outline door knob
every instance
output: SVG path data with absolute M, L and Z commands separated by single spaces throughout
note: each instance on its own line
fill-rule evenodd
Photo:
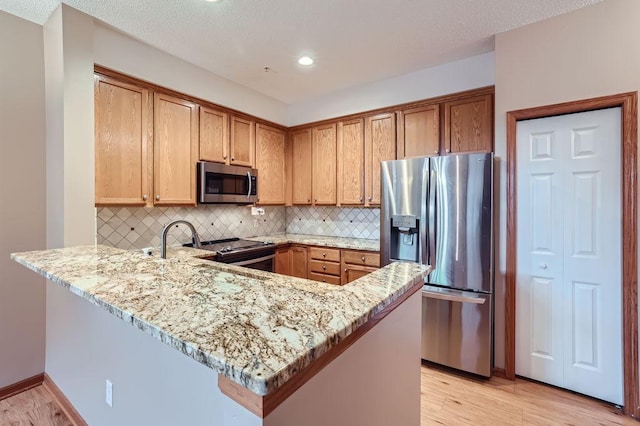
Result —
M 539 266 L 541 269 L 547 269 L 548 267 L 549 266 L 545 263 L 540 263 Z

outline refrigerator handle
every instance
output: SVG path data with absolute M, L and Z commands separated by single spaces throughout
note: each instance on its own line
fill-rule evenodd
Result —
M 437 179 L 436 171 L 432 168 L 430 172 L 428 202 L 428 242 L 429 246 L 428 255 L 428 264 L 435 267 L 436 261 L 436 189 Z
M 461 303 L 484 304 L 486 299 L 479 297 L 469 297 L 465 296 L 452 292 L 444 292 L 442 291 L 434 292 L 426 290 L 422 290 L 422 298 L 428 298 L 448 301 Z

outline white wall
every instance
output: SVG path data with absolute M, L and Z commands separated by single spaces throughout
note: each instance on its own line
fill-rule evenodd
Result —
M 494 52 L 484 54 L 396 77 L 362 85 L 295 104 L 289 107 L 288 124 L 291 126 L 360 112 L 439 96 L 480 87 L 494 85 Z
M 93 64 L 93 18 L 65 5 L 60 5 L 44 26 L 44 44 L 47 128 L 47 244 L 48 248 L 95 243 L 94 176 L 94 135 Z
M 9 253 L 45 248 L 45 133 L 44 76 L 42 27 L 0 11 L 0 120 L 0 343 L 0 388 L 40 373 L 44 372 L 45 330 L 45 288 L 43 279 L 9 259 Z
M 95 26 L 94 43 L 95 63 L 165 87 L 253 115 L 286 126 L 287 114 L 286 104 L 219 76 L 138 41 L 128 36 L 99 24 Z
M 640 86 L 640 39 L 638 35 L 638 23 L 640 19 L 640 2 L 633 0 L 607 0 L 599 4 L 518 29 L 497 35 L 496 42 L 495 148 L 497 157 L 506 158 L 506 112 L 514 110 L 638 90 Z M 500 209 L 497 280 L 498 294 L 496 306 L 496 366 L 504 366 L 504 276 L 506 265 L 505 243 L 506 223 L 505 165 L 503 160 L 500 169 Z

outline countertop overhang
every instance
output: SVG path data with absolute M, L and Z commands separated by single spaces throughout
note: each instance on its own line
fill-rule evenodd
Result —
M 201 250 L 180 249 L 169 253 L 168 259 L 97 245 L 11 254 L 12 259 L 103 309 L 214 370 L 219 374 L 260 396 L 275 392 L 293 377 L 386 309 L 405 298 L 418 287 L 430 270 L 429 266 L 397 261 L 343 287 L 203 260 L 193 256 L 203 255 Z

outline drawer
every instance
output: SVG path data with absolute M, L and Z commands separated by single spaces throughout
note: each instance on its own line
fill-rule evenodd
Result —
M 309 269 L 311 272 L 315 272 L 324 274 L 335 275 L 340 275 L 340 264 L 336 262 L 331 262 L 316 260 L 310 260 Z
M 327 248 L 315 247 L 309 247 L 310 259 L 324 260 L 338 262 L 340 261 L 340 250 L 338 249 Z
M 343 263 L 376 267 L 380 267 L 380 254 L 371 252 L 360 252 L 343 250 L 342 255 Z
M 329 275 L 320 273 L 310 272 L 308 278 L 316 281 L 323 282 L 331 284 L 339 285 L 341 284 L 341 280 L 339 276 Z

